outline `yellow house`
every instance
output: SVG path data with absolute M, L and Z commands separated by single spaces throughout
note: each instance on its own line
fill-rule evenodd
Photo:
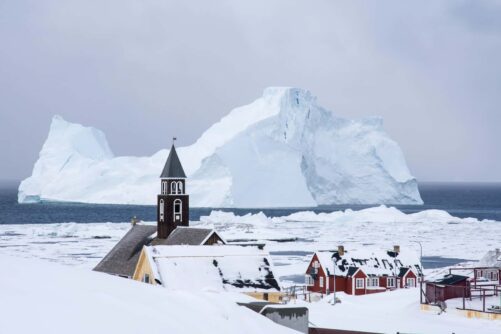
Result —
M 176 290 L 206 290 L 222 292 L 228 291 L 235 292 L 241 292 L 257 299 L 273 302 L 280 302 L 283 294 L 279 282 L 275 277 L 269 254 L 263 250 L 253 246 L 246 247 L 234 245 L 208 246 L 193 246 L 185 245 L 169 246 L 160 245 L 156 246 L 144 246 L 139 257 L 133 278 L 135 280 Z

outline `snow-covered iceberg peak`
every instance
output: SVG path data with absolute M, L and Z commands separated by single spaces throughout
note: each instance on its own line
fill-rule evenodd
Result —
M 178 153 L 189 178 L 188 188 L 193 206 L 218 207 L 278 207 L 311 206 L 327 204 L 422 204 L 417 183 L 407 167 L 403 154 L 398 145 L 384 132 L 381 118 L 375 117 L 357 121 L 340 118 L 317 104 L 316 98 L 309 91 L 297 88 L 272 87 L 265 89 L 262 97 L 248 105 L 236 108 L 204 132 L 193 145 L 179 148 Z M 103 134 L 98 130 L 69 123 L 56 116 L 53 120 L 48 138 L 43 147 L 31 177 L 22 182 L 19 191 L 19 201 L 42 200 L 58 200 L 100 203 L 154 204 L 158 186 L 158 176 L 169 150 L 161 150 L 150 158 L 120 157 L 114 158 Z
M 35 164 L 31 177 L 23 181 L 19 189 L 18 198 L 19 202 L 31 202 L 40 200 L 40 196 L 43 190 L 49 188 L 51 184 L 68 181 L 59 179 L 65 170 L 69 170 L 71 173 L 76 172 L 81 168 L 99 161 L 113 158 L 113 153 L 109 147 L 104 133 L 99 130 L 92 127 L 87 127 L 65 121 L 61 116 L 55 115 L 51 122 L 49 134 L 39 154 L 39 158 Z

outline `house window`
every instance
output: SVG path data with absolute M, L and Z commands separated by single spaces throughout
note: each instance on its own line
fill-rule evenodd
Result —
M 173 209 L 174 221 L 182 221 L 182 203 L 180 199 L 176 199 L 175 201 L 174 199 L 174 205 L 173 203 L 174 208 Z
M 166 181 L 162 181 L 161 188 L 161 194 L 167 194 L 167 190 L 168 188 L 167 183 Z
M 324 286 L 324 277 L 321 276 L 319 279 L 319 286 L 323 288 Z
M 320 266 L 318 261 L 314 261 L 313 263 L 313 267 L 315 268 L 319 268 L 319 266 Z
M 164 200 L 162 199 L 160 199 L 159 212 L 159 217 L 160 215 L 159 219 L 160 221 L 164 221 Z
M 305 284 L 308 286 L 313 286 L 314 284 L 314 280 L 312 276 L 310 275 L 305 275 Z
M 143 275 L 142 282 L 146 283 L 150 283 L 150 278 L 149 274 L 146 273 Z
M 395 278 L 393 277 L 388 277 L 387 280 L 387 287 L 391 288 L 395 287 Z
M 364 287 L 364 279 L 362 278 L 356 278 L 355 283 L 355 288 L 358 289 L 363 289 Z
M 370 277 L 372 278 L 367 278 L 367 286 L 370 287 L 378 287 L 379 285 L 379 279 L 376 277 Z
M 415 279 L 413 278 L 407 278 L 406 281 L 406 286 L 409 287 L 415 287 Z

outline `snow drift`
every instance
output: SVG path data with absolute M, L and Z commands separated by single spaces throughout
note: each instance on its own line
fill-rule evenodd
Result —
M 315 97 L 305 90 L 294 88 L 267 88 L 262 97 L 250 104 L 233 110 L 206 131 L 193 145 L 179 148 L 178 153 L 189 178 L 188 185 L 192 206 L 199 207 L 299 207 L 334 204 L 422 204 L 416 180 L 410 173 L 400 147 L 383 131 L 381 118 L 373 118 L 357 121 L 343 119 L 317 105 Z M 50 131 L 31 176 L 20 184 L 18 196 L 19 202 L 54 201 L 69 201 L 93 203 L 130 204 L 154 204 L 160 183 L 158 179 L 169 150 L 162 150 L 150 157 L 114 157 L 102 131 L 67 122 L 55 115 Z
M 239 294 L 175 291 L 165 289 L 113 276 L 55 264 L 46 261 L 8 257 L 2 254 L 0 258 L 1 263 L 9 268 L 9 275 L 0 275 L 0 283 L 2 295 L 0 333 L 71 333 L 75 334 L 86 333 L 275 333 L 292 334 L 297 332 L 276 324 L 257 313 L 237 305 L 235 301 L 251 301 L 250 297 Z

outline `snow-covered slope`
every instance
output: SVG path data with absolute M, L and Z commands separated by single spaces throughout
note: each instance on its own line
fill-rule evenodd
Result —
M 100 273 L 58 265 L 46 261 L 0 256 L 0 263 L 9 269 L 9 275 L 0 275 L 0 289 L 2 301 L 0 305 L 0 333 L 135 333 L 298 333 L 285 327 L 279 325 L 252 311 L 237 305 L 235 301 L 247 297 L 239 294 L 209 293 L 182 291 L 170 291 L 163 288 Z
M 189 177 L 188 185 L 192 205 L 202 207 L 287 207 L 335 204 L 376 204 L 380 203 L 403 204 L 422 204 L 415 178 L 411 175 L 399 146 L 383 131 L 381 118 L 373 118 L 357 121 L 343 119 L 317 105 L 315 97 L 305 90 L 294 88 L 267 88 L 262 97 L 250 104 L 233 110 L 210 128 L 191 146 L 178 148 L 178 154 Z M 150 157 L 113 157 L 104 136 L 100 131 L 67 122 L 56 116 L 53 120 L 48 138 L 43 147 L 31 177 L 23 181 L 19 188 L 19 202 L 46 200 L 98 203 L 137 204 L 154 204 L 159 185 L 158 177 L 169 150 L 162 150 Z

